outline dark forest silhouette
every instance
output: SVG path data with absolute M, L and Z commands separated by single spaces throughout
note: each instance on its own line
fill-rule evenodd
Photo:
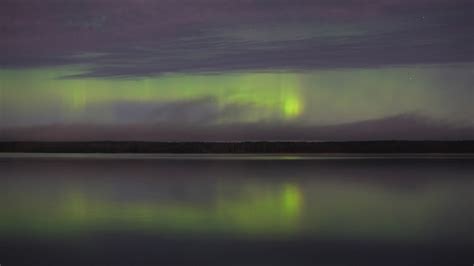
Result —
M 35 152 L 58 153 L 474 153 L 474 141 L 373 141 L 351 142 L 136 142 L 130 141 L 122 142 L 99 141 L 95 142 L 0 142 L 0 152 Z

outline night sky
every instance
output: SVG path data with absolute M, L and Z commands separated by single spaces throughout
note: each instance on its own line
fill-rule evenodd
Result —
M 297 140 L 474 139 L 474 2 L 462 0 L 90 0 L 0 0 L 0 140 L 135 140 L 190 141 L 291 140 Z

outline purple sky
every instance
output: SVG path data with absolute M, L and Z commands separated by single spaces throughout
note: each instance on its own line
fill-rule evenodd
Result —
M 470 105 L 474 99 L 474 1 L 464 0 L 144 0 L 1 0 L 0 8 L 0 140 L 82 140 L 100 139 L 173 140 L 242 140 L 251 139 L 274 140 L 428 139 L 474 139 L 474 108 Z

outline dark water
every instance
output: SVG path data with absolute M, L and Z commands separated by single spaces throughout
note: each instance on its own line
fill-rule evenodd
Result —
M 385 156 L 381 155 L 281 156 L 159 155 L 16 155 L 2 154 L 0 158 L 0 260 L 1 266 L 18 265 L 473 265 L 474 258 L 474 156 L 409 155 Z

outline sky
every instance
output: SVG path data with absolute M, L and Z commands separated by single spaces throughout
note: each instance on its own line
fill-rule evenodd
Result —
M 191 141 L 299 140 L 314 141 L 337 140 L 445 140 L 474 139 L 474 1 L 461 0 L 152 0 L 1 0 L 0 5 L 0 140 L 124 140 Z

